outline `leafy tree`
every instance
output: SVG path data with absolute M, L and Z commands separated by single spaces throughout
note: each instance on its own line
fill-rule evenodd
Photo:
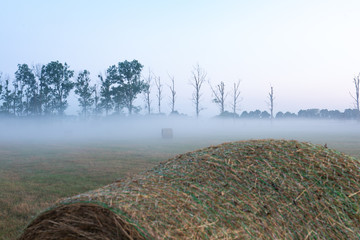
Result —
M 261 111 L 260 118 L 263 119 L 267 119 L 271 118 L 271 113 L 270 115 L 267 111 L 263 111 L 262 113 Z
M 74 84 L 71 80 L 74 74 L 74 71 L 70 70 L 66 62 L 63 66 L 63 64 L 58 62 L 53 61 L 42 67 L 42 76 L 43 92 L 45 97 L 44 99 L 46 102 L 46 113 L 52 113 L 56 111 L 58 115 L 62 116 L 68 105 L 67 98 L 70 92 L 73 88 Z
M 301 118 L 315 118 L 319 117 L 320 113 L 320 110 L 318 109 L 309 109 L 305 110 L 300 110 L 298 113 L 298 117 Z
M 276 114 L 275 118 L 279 119 L 284 118 L 284 113 L 280 111 Z
M 113 107 L 112 93 L 111 88 L 111 80 L 107 75 L 104 80 L 103 76 L 100 73 L 98 76 L 101 82 L 100 93 L 100 104 L 101 108 L 105 110 L 106 117 L 107 115 L 108 117 L 109 111 L 111 111 Z
M 247 111 L 243 111 L 240 116 L 240 118 L 249 118 L 249 113 Z
M 343 114 L 345 119 L 355 119 L 359 118 L 360 114 L 359 110 L 355 109 L 345 109 L 344 114 Z
M 248 115 L 249 118 L 258 119 L 262 118 L 261 117 L 261 111 L 257 109 L 258 110 L 252 111 L 250 111 Z
M 330 110 L 329 113 L 330 118 L 333 119 L 340 119 L 344 116 L 343 115 L 339 110 Z
M 93 113 L 96 117 L 100 115 L 102 111 L 100 101 L 100 96 L 98 92 L 100 91 L 98 91 L 98 87 L 95 83 L 94 88 L 94 106 Z
M 18 111 L 21 115 L 24 111 L 25 115 L 35 115 L 39 113 L 38 102 L 39 98 L 38 93 L 38 87 L 35 76 L 32 70 L 28 66 L 27 64 L 21 64 L 23 65 L 18 64 L 18 69 L 15 73 L 15 76 L 17 87 L 20 87 L 17 92 L 18 106 Z
M 218 115 L 217 117 L 220 118 L 239 118 L 239 115 L 236 113 L 231 112 L 227 111 L 224 111 L 224 112 Z
M 9 80 L 8 76 L 5 80 L 4 88 L 1 97 L 3 101 L 1 108 L 1 111 L 6 115 L 10 115 L 11 113 L 13 102 L 14 93 L 12 92 L 11 91 L 9 87 Z
M 295 118 L 298 116 L 294 113 L 292 113 L 288 111 L 284 114 L 285 119 L 286 118 Z
M 134 106 L 134 100 L 138 97 L 136 96 L 146 89 L 146 84 L 140 77 L 143 66 L 136 60 L 130 62 L 126 60 L 123 62 L 119 62 L 117 66 L 113 65 L 108 68 L 107 73 L 113 88 L 111 88 L 116 112 L 120 112 L 122 107 L 126 107 L 130 116 L 138 107 Z
M 22 79 L 15 78 L 15 79 L 13 82 L 13 86 L 12 101 L 13 99 L 12 106 L 14 114 L 15 115 L 21 116 L 22 115 L 24 106 L 23 105 L 23 94 L 24 84 L 22 80 Z
M 36 98 L 33 99 L 30 104 L 33 111 L 34 111 L 35 115 L 41 115 L 43 110 L 42 108 L 43 100 L 42 102 L 43 97 L 42 95 L 43 91 L 42 86 L 43 86 L 42 81 L 42 64 L 37 64 L 32 66 L 32 71 L 35 77 L 36 84 L 37 88 Z
M 106 79 L 110 85 L 110 95 L 112 99 L 112 102 L 114 106 L 115 113 L 118 114 L 120 113 L 122 108 L 123 108 L 123 93 L 121 87 L 121 85 L 123 81 L 119 73 L 119 68 L 115 65 L 111 65 L 107 70 L 106 75 L 107 73 Z
M 136 60 L 129 62 L 128 61 L 120 62 L 118 65 L 120 76 L 122 80 L 121 85 L 121 91 L 123 92 L 124 102 L 125 107 L 127 108 L 130 115 L 132 114 L 134 107 L 133 103 L 139 93 L 140 94 L 145 89 L 146 85 L 143 80 L 142 81 L 140 77 L 143 66 Z
M 75 93 L 79 96 L 78 101 L 79 101 L 79 105 L 81 108 L 81 115 L 83 115 L 85 119 L 86 118 L 88 117 L 88 113 L 90 113 L 90 109 L 94 102 L 93 93 L 95 91 L 95 87 L 90 85 L 91 80 L 89 76 L 90 72 L 86 70 L 83 70 L 85 71 L 79 73 L 77 79 L 75 83 Z
M 329 113 L 328 109 L 322 109 L 321 111 L 320 109 L 319 116 L 321 118 L 327 119 L 330 118 L 330 111 Z
M 40 106 L 41 112 L 45 115 L 51 115 L 54 111 L 54 106 L 52 98 L 52 91 L 50 83 L 48 83 L 48 78 L 44 76 L 45 74 L 45 65 L 44 65 L 40 68 L 42 69 L 39 76 L 40 86 Z

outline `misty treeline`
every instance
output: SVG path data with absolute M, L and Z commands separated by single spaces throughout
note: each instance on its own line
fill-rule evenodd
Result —
M 79 114 L 82 118 L 99 117 L 118 115 L 138 115 L 142 108 L 134 104 L 139 95 L 143 95 L 145 115 L 155 114 L 164 115 L 161 110 L 164 93 L 164 84 L 159 77 L 150 71 L 146 76 L 142 75 L 143 66 L 136 60 L 130 61 L 126 60 L 115 65 L 109 66 L 105 73 L 97 76 L 99 84 L 92 84 L 89 70 L 84 70 L 76 74 L 70 68 L 68 64 L 57 61 L 53 61 L 45 65 L 38 64 L 30 67 L 26 64 L 18 64 L 14 79 L 0 73 L 0 115 L 10 117 L 39 117 L 66 116 L 65 111 L 69 105 L 68 100 L 69 94 L 73 90 L 77 97 L 80 109 Z M 274 88 L 271 86 L 268 98 L 269 112 L 257 110 L 239 113 L 239 108 L 241 100 L 240 81 L 234 83 L 228 92 L 225 85 L 223 81 L 213 86 L 208 80 L 206 71 L 197 64 L 191 72 L 190 84 L 193 88 L 192 100 L 196 116 L 204 109 L 202 96 L 204 84 L 208 84 L 212 90 L 213 101 L 219 108 L 219 118 L 267 119 L 302 118 L 341 119 L 356 119 L 360 117 L 359 110 L 359 86 L 360 74 L 354 78 L 355 95 L 350 93 L 354 101 L 354 109 L 346 109 L 343 113 L 337 110 L 317 109 L 300 110 L 297 114 L 288 112 L 280 112 L 274 113 Z M 175 80 L 174 76 L 169 75 L 170 82 L 167 86 L 170 92 L 170 99 L 171 115 L 184 116 L 184 114 L 179 114 L 175 106 L 177 94 L 175 87 Z M 152 112 L 152 100 L 150 96 L 151 88 L 155 84 L 156 112 Z M 226 111 L 227 99 L 230 98 L 230 111 Z
M 80 108 L 79 114 L 84 117 L 96 116 L 114 114 L 120 114 L 125 107 L 128 111 L 129 115 L 139 111 L 139 107 L 134 106 L 134 101 L 138 95 L 148 88 L 147 83 L 141 79 L 141 72 L 143 67 L 137 60 L 120 62 L 116 65 L 109 66 L 104 77 L 99 73 L 100 86 L 91 83 L 90 72 L 87 70 L 80 71 L 76 76 L 66 63 L 63 64 L 58 61 L 53 61 L 45 65 L 37 65 L 30 68 L 27 64 L 19 64 L 15 74 L 15 78 L 11 83 L 9 77 L 1 77 L 0 87 L 1 101 L 1 114 L 5 116 L 15 116 L 19 117 L 36 116 L 65 116 L 65 111 L 68 106 L 68 96 L 73 89 L 77 97 Z

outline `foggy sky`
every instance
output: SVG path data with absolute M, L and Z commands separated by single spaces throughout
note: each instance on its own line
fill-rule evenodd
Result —
M 360 2 L 356 0 L 340 1 L 335 0 L 273 1 L 239 1 L 235 0 L 215 1 L 144 1 L 87 1 L 1 0 L 0 5 L 1 12 L 0 17 L 0 71 L 12 78 L 18 64 L 26 63 L 30 65 L 40 63 L 45 64 L 55 60 L 68 63 L 76 72 L 86 69 L 90 70 L 92 78 L 95 84 L 99 71 L 104 72 L 108 67 L 121 61 L 136 59 L 144 65 L 144 75 L 150 69 L 163 80 L 164 86 L 163 112 L 169 112 L 168 73 L 174 76 L 177 90 L 177 111 L 194 116 L 194 110 L 191 100 L 192 89 L 189 84 L 192 67 L 198 63 L 207 71 L 209 79 L 213 85 L 223 80 L 228 91 L 233 83 L 240 79 L 242 96 L 241 110 L 268 110 L 267 99 L 271 84 L 275 89 L 275 112 L 282 111 L 296 112 L 301 109 L 322 108 L 343 110 L 354 107 L 349 92 L 353 90 L 352 78 L 360 72 L 360 34 L 359 30 L 360 18 Z M 200 114 L 207 116 L 212 116 L 218 113 L 217 107 L 211 101 L 210 87 L 205 83 L 203 98 L 204 111 Z M 76 99 L 72 96 L 67 114 L 76 114 L 78 109 Z M 155 93 L 153 92 L 153 106 L 155 111 Z M 137 104 L 143 106 L 140 95 Z M 226 109 L 230 110 L 229 95 Z

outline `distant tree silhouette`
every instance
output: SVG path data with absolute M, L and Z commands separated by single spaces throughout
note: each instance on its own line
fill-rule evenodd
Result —
M 288 112 L 288 111 L 285 113 L 284 113 L 280 111 L 280 112 L 277 113 L 275 118 L 278 119 L 284 119 L 295 118 L 298 116 L 294 113 Z
M 358 119 L 359 117 L 359 110 L 355 109 L 345 109 L 344 114 L 343 114 L 345 119 Z
M 292 113 L 288 111 L 284 114 L 284 118 L 295 118 L 298 116 L 294 113 Z
M 249 113 L 247 111 L 243 111 L 240 116 L 240 118 L 249 118 Z
M 276 114 L 275 118 L 277 119 L 281 119 L 284 118 L 284 113 L 280 111 Z
M 259 110 L 254 110 L 256 111 L 251 111 L 248 113 L 248 117 L 254 119 L 260 119 L 261 117 L 261 111 Z
M 262 113 L 261 111 L 260 118 L 263 119 L 267 119 L 271 118 L 271 116 L 267 111 L 263 111 Z
M 225 111 L 224 112 L 220 114 L 217 116 L 215 117 L 222 118 L 239 118 L 239 115 L 235 113 L 235 115 L 233 112 Z
M 338 110 L 330 110 L 329 113 L 329 118 L 332 119 L 339 119 L 343 118 L 343 113 L 342 113 Z

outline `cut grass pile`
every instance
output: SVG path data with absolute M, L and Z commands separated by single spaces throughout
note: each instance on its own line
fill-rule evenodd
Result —
M 20 239 L 55 239 L 60 237 L 64 239 L 252 239 L 360 239 L 360 164 L 359 160 L 322 146 L 303 142 L 279 140 L 254 140 L 226 143 L 179 155 L 141 174 L 115 182 L 102 188 L 62 200 L 53 208 L 38 216 L 25 230 Z M 97 211 L 110 210 L 108 214 L 97 215 Z

